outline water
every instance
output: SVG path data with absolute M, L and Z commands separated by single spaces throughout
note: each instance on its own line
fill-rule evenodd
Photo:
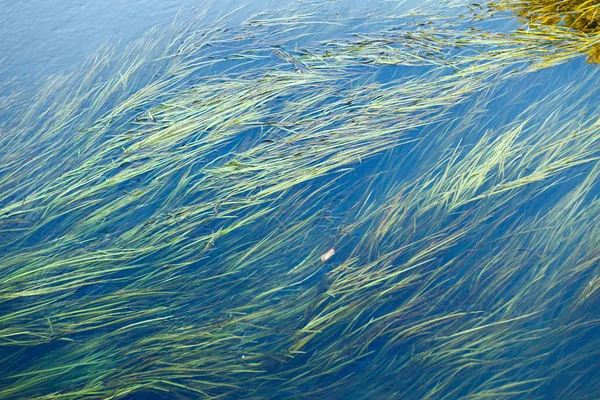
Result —
M 522 24 L 511 12 L 482 13 L 483 7 L 461 2 L 427 3 L 418 7 L 407 2 L 301 2 L 285 5 L 254 1 L 220 21 L 238 2 L 203 7 L 191 2 L 176 5 L 140 1 L 136 4 L 6 4 L 2 29 L 20 35 L 1 35 L 7 53 L 1 68 L 3 76 L 17 78 L 2 88 L 0 154 L 0 394 L 0 398 L 121 398 L 125 399 L 234 398 L 330 399 L 431 398 L 597 398 L 600 389 L 593 376 L 598 366 L 598 195 L 600 143 L 597 97 L 598 67 L 585 63 L 585 51 L 570 52 L 581 38 L 562 32 L 564 42 L 558 48 L 518 31 Z M 332 248 L 336 254 L 324 262 L 319 258 Z M 546 35 L 557 33 L 541 25 Z

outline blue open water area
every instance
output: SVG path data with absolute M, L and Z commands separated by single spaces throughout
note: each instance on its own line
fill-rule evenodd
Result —
M 597 2 L 507 1 L 480 4 L 468 1 L 290 1 L 158 2 L 147 0 L 95 2 L 54 0 L 45 2 L 0 2 L 0 399 L 600 399 L 600 224 L 600 136 Z

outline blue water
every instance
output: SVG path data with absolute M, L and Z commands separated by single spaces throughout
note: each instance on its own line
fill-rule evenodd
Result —
M 82 63 L 88 55 L 107 43 L 119 43 L 123 46 L 139 38 L 152 28 L 164 30 L 172 23 L 177 20 L 187 21 L 200 13 L 208 15 L 211 20 L 237 9 L 242 8 L 229 23 L 233 26 L 248 17 L 263 10 L 285 7 L 284 3 L 271 0 L 234 0 L 202 1 L 186 0 L 170 2 L 152 0 L 112 1 L 98 2 L 86 0 L 51 0 L 19 2 L 1 1 L 0 6 L 0 39 L 1 59 L 0 71 L 6 79 L 13 77 L 38 79 L 50 73 L 55 73 L 71 69 Z M 379 7 L 373 0 L 358 0 L 336 5 L 340 9 L 355 13 Z
M 398 193 L 396 206 L 417 197 L 411 185 L 429 174 L 440 177 L 453 152 L 457 166 L 485 136 L 499 140 L 508 126 L 532 116 L 520 140 L 551 134 L 562 121 L 580 121 L 580 126 L 591 125 L 598 110 L 598 67 L 585 63 L 583 55 L 561 65 L 509 79 L 484 78 L 487 86 L 446 107 L 434 107 L 429 123 L 405 131 L 405 143 L 333 169 L 325 175 L 296 184 L 261 203 L 237 210 L 236 204 L 264 189 L 257 186 L 231 196 L 232 204 L 218 205 L 174 247 L 141 243 L 137 249 L 121 248 L 135 242 L 126 235 L 136 230 L 155 238 L 179 226 L 177 211 L 195 208 L 255 173 L 244 172 L 225 184 L 217 179 L 203 193 L 181 190 L 202 183 L 204 170 L 253 161 L 235 157 L 259 144 L 290 134 L 282 130 L 264 137 L 272 123 L 268 118 L 240 129 L 213 152 L 193 159 L 153 190 L 88 228 L 73 241 L 65 241 L 64 254 L 80 255 L 158 247 L 124 263 L 138 267 L 106 274 L 107 280 L 81 286 L 57 299 L 42 309 L 48 321 L 75 304 L 138 288 L 158 289 L 162 286 L 145 275 L 153 264 L 161 278 L 173 280 L 172 293 L 133 301 L 126 306 L 141 313 L 162 306 L 152 317 L 173 318 L 173 322 L 155 324 L 125 336 L 126 343 L 111 339 L 115 326 L 64 334 L 63 340 L 18 347 L 6 340 L 1 343 L 0 390 L 15 387 L 30 373 L 43 373 L 54 357 L 72 357 L 78 363 L 88 356 L 108 357 L 117 367 L 108 375 L 86 385 L 102 387 L 102 379 L 119 381 L 122 371 L 139 369 L 149 373 L 156 369 L 177 366 L 166 347 L 159 352 L 138 345 L 146 339 L 215 324 L 234 337 L 228 349 L 216 348 L 214 353 L 240 370 L 256 368 L 256 379 L 222 373 L 197 373 L 198 381 L 233 382 L 242 387 L 233 392 L 222 386 L 209 392 L 223 398 L 359 399 L 364 398 L 483 398 L 484 388 L 493 389 L 512 382 L 532 380 L 502 394 L 487 393 L 488 398 L 557 398 L 572 382 L 583 398 L 597 398 L 600 392 L 595 382 L 599 358 L 593 351 L 599 335 L 597 295 L 571 315 L 569 306 L 600 268 L 593 244 L 596 203 L 600 189 L 596 181 L 573 209 L 586 210 L 564 239 L 577 259 L 542 232 L 560 227 L 560 221 L 538 226 L 563 206 L 561 201 L 596 170 L 600 147 L 592 147 L 589 161 L 529 187 L 514 198 L 509 191 L 494 198 L 500 205 L 487 215 L 490 198 L 464 203 L 446 214 L 430 209 L 401 217 L 394 234 L 382 234 L 376 245 L 365 244 L 385 215 L 369 220 L 364 208 L 385 206 L 390 193 Z M 5 81 L 15 80 L 1 95 L 20 89 L 33 94 L 50 75 L 77 72 L 88 56 L 104 44 L 117 46 L 115 57 L 154 27 L 149 37 L 166 44 L 179 26 L 201 27 L 243 4 L 237 1 L 200 5 L 192 1 L 173 3 L 138 0 L 134 2 L 85 2 L 1 3 L 0 23 L 1 75 Z M 188 90 L 216 83 L 215 76 L 232 76 L 241 81 L 259 80 L 267 68 L 301 75 L 303 66 L 281 60 L 288 54 L 301 59 L 307 48 L 325 50 L 334 38 L 346 43 L 384 28 L 389 36 L 399 29 L 368 18 L 377 11 L 401 12 L 412 5 L 367 2 L 317 2 L 318 18 L 352 17 L 352 24 L 312 26 L 305 36 L 288 38 L 271 47 L 276 27 L 242 31 L 237 41 L 226 41 L 199 49 L 197 55 L 231 58 L 214 66 L 206 66 L 172 85 L 154 103 L 131 109 L 110 120 L 98 142 L 71 144 L 89 157 L 118 134 L 145 132 L 135 124 L 154 119 L 149 110 L 174 102 Z M 89 197 L 94 202 L 65 206 L 58 216 L 45 220 L 56 209 L 40 207 L 25 216 L 42 221 L 30 236 L 8 230 L 0 232 L 1 291 L 0 330 L 11 328 L 1 318 L 40 300 L 35 296 L 10 297 L 22 287 L 5 280 L 17 267 L 26 270 L 29 261 L 16 255 L 45 249 L 102 211 L 102 205 L 112 203 L 161 178 L 162 168 L 145 172 Z M 365 312 L 347 320 L 342 317 L 294 356 L 281 350 L 303 336 L 302 328 L 340 297 L 327 295 L 354 265 L 343 268 L 342 261 L 356 259 L 366 266 L 395 248 L 405 249 L 393 255 L 387 269 L 410 263 L 422 243 L 434 244 L 473 225 L 474 229 L 415 270 L 415 282 L 369 303 L 361 303 L 408 276 L 404 273 L 369 287 L 357 287 L 350 297 L 352 304 L 368 304 Z M 309 118 L 352 96 L 360 87 L 399 88 L 413 80 L 451 76 L 454 71 L 425 66 L 381 66 L 362 59 L 327 84 L 336 90 L 295 118 Z M 514 335 L 502 335 L 505 324 L 488 331 L 498 333 L 498 347 L 489 352 L 476 334 L 454 349 L 467 359 L 444 361 L 445 352 L 435 346 L 470 328 L 483 314 L 492 321 L 500 310 L 513 318 L 533 312 L 536 316 L 514 325 Z M 68 143 L 72 130 L 97 120 L 126 98 L 169 71 L 160 59 L 145 66 L 133 83 L 95 112 L 93 97 L 81 105 L 81 113 L 52 139 Z M 60 375 L 30 393 L 45 398 L 80 387 L 79 376 L 102 376 L 93 363 Z M 116 148 L 96 159 L 102 176 L 88 176 L 98 185 L 157 155 L 148 150 L 144 157 L 105 171 L 100 165 L 111 166 L 125 158 L 128 150 Z M 40 156 L 53 169 L 47 180 L 66 174 L 79 159 L 64 159 L 43 137 L 27 151 L 33 161 Z M 282 254 L 250 253 L 252 248 L 270 235 L 296 226 L 306 219 L 311 221 Z M 195 242 L 267 207 L 290 206 L 276 218 L 265 217 L 206 247 Z M 292 288 L 256 301 L 256 293 L 273 289 L 299 266 L 334 246 L 336 254 L 329 264 L 314 263 Z M 21 174 L 22 189 L 1 200 L 0 207 L 26 204 L 39 188 L 26 182 L 30 175 L 12 165 L 0 168 L 0 180 Z M 171 387 L 172 393 L 143 387 L 136 391 L 112 395 L 126 399 L 205 398 L 199 393 Z M 358 116 L 393 127 L 392 133 L 404 128 L 401 109 L 396 120 L 361 112 L 378 101 L 376 88 L 352 105 Z M 308 96 L 319 96 L 320 87 L 307 85 L 267 102 L 273 116 Z M 162 154 L 191 152 L 202 147 L 203 139 L 221 128 L 217 125 L 169 144 Z M 247 17 L 282 4 L 252 0 L 227 23 L 232 32 Z M 390 345 L 393 335 L 428 318 L 455 313 L 465 315 L 434 324 L 415 335 L 404 333 Z M 328 354 L 329 345 L 337 349 L 329 362 L 321 360 L 312 381 L 287 384 L 322 354 Z M 248 32 L 267 38 L 256 53 L 264 58 L 241 64 L 234 56 L 255 46 Z M 372 338 L 371 325 L 409 304 L 388 327 L 390 334 Z M 521 264 L 515 273 L 503 276 L 502 252 L 508 249 L 524 255 L 510 259 Z M 226 269 L 236 253 L 256 256 L 255 268 Z M 495 31 L 509 31 L 520 23 L 508 16 L 485 27 Z M 329 110 L 321 129 L 335 130 L 347 124 Z M 552 287 L 553 277 L 562 276 L 559 267 L 576 269 L 582 263 L 588 267 Z M 238 310 L 259 315 L 254 320 L 228 325 Z M 360 356 L 330 372 L 339 360 L 333 356 L 355 357 L 357 345 L 363 346 Z M 179 270 L 163 274 L 163 261 L 186 264 Z M 31 133 L 44 132 L 44 117 L 31 120 Z M 531 304 L 536 294 L 520 295 L 531 288 L 544 293 L 543 304 Z M 14 144 L 6 141 L 0 155 L 8 164 Z M 312 144 L 306 138 L 306 147 L 286 156 L 300 160 Z M 194 350 L 210 340 L 194 336 L 189 342 Z M 282 312 L 302 306 L 304 311 L 287 320 Z M 178 250 L 198 246 L 195 256 L 178 256 Z M 44 105 L 60 104 L 62 92 L 53 93 Z M 436 388 L 436 383 L 452 382 L 443 392 L 425 396 Z M 101 337 L 108 349 L 85 348 Z M 340 346 L 351 327 L 364 327 L 347 338 L 348 348 Z M 283 314 L 260 316 L 261 309 L 269 306 Z M 452 147 L 442 150 L 434 144 L 448 137 Z M 96 79 L 99 83 L 119 69 L 111 67 Z M 79 271 L 77 265 L 65 267 L 65 279 Z M 48 264 L 61 260 L 61 254 L 47 254 Z M 517 234 L 524 237 L 517 248 L 510 240 Z M 573 82 L 571 89 L 540 103 Z M 0 110 L 12 124 L 12 109 Z M 460 129 L 476 118 L 476 129 Z M 431 290 L 425 300 L 417 297 L 423 290 Z M 327 159 L 316 154 L 309 164 Z M 477 190 L 490 190 L 493 179 Z M 160 55 L 161 45 L 147 52 Z M 201 20 L 194 22 L 195 14 L 205 11 Z M 320 193 L 334 179 L 337 185 Z M 174 382 L 188 382 L 185 373 Z M 27 314 L 18 321 L 28 327 Z M 440 363 L 427 358 L 438 353 Z M 435 3 L 426 5 L 435 16 Z

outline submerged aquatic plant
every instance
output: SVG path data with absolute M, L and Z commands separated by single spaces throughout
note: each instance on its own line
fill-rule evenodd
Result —
M 574 35 L 579 37 L 581 53 L 587 53 L 587 62 L 594 64 L 600 64 L 600 3 L 596 0 L 570 0 L 566 1 L 544 0 L 522 0 L 514 1 L 510 0 L 491 3 L 491 7 L 503 10 L 510 10 L 514 12 L 533 30 L 540 30 L 542 34 L 558 38 L 562 35 Z
M 600 391 L 593 374 L 598 365 L 599 237 L 600 128 L 596 69 L 583 65 L 576 81 L 559 81 L 553 73 L 588 48 L 589 38 L 561 29 L 510 33 L 485 31 L 461 3 L 443 3 L 433 15 L 427 7 L 403 11 L 401 2 L 356 17 L 336 3 L 304 5 L 255 14 L 232 29 L 227 16 L 210 23 L 203 19 L 160 38 L 153 34 L 119 54 L 113 50 L 99 51 L 78 73 L 50 78 L 31 104 L 16 95 L 6 95 L 0 150 L 0 398 L 133 398 L 151 393 L 161 398 L 516 398 L 520 397 L 595 398 Z M 506 14 L 479 16 L 502 21 Z

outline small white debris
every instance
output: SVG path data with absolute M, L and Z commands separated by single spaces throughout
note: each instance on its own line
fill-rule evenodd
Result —
M 329 249 L 326 253 L 322 254 L 320 258 L 323 263 L 330 259 L 335 253 L 335 252 L 334 248 Z

